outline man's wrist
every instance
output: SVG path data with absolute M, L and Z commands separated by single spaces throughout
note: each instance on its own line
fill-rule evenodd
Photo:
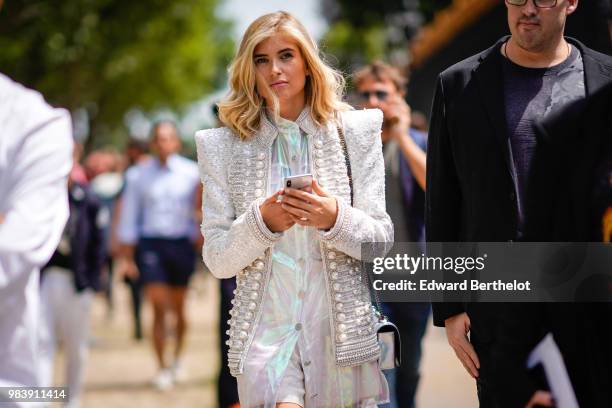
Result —
M 392 135 L 396 138 L 403 138 L 408 135 L 409 131 L 409 126 L 408 126 L 402 122 L 397 122 L 391 129 Z
M 133 254 L 122 254 L 118 256 L 118 260 L 121 262 L 128 263 L 133 263 L 135 262 Z
M 466 312 L 461 312 L 447 317 L 444 321 L 445 325 L 452 319 L 455 319 L 460 316 L 464 314 Z

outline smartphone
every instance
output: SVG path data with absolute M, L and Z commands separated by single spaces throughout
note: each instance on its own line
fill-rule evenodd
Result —
M 283 187 L 285 188 L 302 189 L 306 189 L 310 190 L 312 183 L 313 178 L 312 174 L 305 174 L 301 175 L 298 175 L 286 177 L 283 178 Z

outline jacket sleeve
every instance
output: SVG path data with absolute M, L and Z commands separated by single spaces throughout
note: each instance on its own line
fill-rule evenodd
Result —
M 433 100 L 427 154 L 426 185 L 426 238 L 427 242 L 459 242 L 462 200 L 448 128 L 445 98 L 442 78 L 439 77 Z M 432 304 L 434 325 L 444 327 L 444 321 L 448 318 L 466 311 L 462 303 L 450 302 L 435 302 Z
M 141 168 L 137 165 L 130 168 L 126 171 L 124 188 L 121 194 L 121 206 L 118 219 L 116 234 L 118 242 L 125 245 L 136 245 L 139 238 L 139 214 L 142 208 L 141 195 L 138 187 Z
M 261 216 L 259 209 L 262 200 L 254 200 L 245 212 L 236 218 L 228 184 L 228 162 L 230 164 L 233 139 L 238 140 L 227 128 L 198 131 L 195 137 L 196 141 L 200 176 L 203 184 L 203 201 L 202 205 L 203 219 L 201 230 L 204 239 L 203 252 L 203 259 L 213 275 L 219 278 L 229 278 L 234 276 L 257 258 L 263 256 L 268 248 L 281 238 L 282 234 L 274 233 L 267 228 Z
M 322 240 L 328 242 L 341 251 L 356 259 L 362 259 L 362 244 L 373 243 L 378 243 L 368 256 L 384 256 L 393 244 L 393 225 L 389 216 L 386 211 L 384 176 L 384 167 L 381 138 L 382 112 L 377 110 L 352 111 L 343 113 L 343 124 L 348 153 L 350 158 L 353 181 L 353 193 L 354 201 L 352 206 L 342 200 L 338 199 L 338 213 L 336 222 L 332 229 L 322 234 Z
M 16 257 L 26 264 L 39 267 L 47 262 L 57 247 L 68 216 L 67 177 L 72 165 L 72 134 L 69 114 L 65 110 L 41 108 L 38 116 L 29 111 L 30 118 L 40 119 L 33 128 L 27 129 L 22 136 L 9 127 L 5 138 L 21 138 L 20 143 L 12 154 L 6 174 L 2 174 L 4 183 L 9 186 L 0 200 L 0 210 L 4 215 L 4 221 L 0 223 L 0 257 Z M 16 278 L 13 274 L 24 269 L 0 267 L 0 289 Z M 28 101 L 33 105 L 42 103 L 42 98 L 40 102 Z M 16 121 L 24 118 L 17 116 Z

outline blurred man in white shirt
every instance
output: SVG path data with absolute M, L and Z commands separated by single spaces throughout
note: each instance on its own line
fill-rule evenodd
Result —
M 69 113 L 64 110 L 51 108 L 39 93 L 25 88 L 0 73 L 0 386 L 37 386 L 37 344 L 39 268 L 46 263 L 58 245 L 69 211 L 67 196 L 67 177 L 72 165 L 72 133 Z
M 196 163 L 179 155 L 181 144 L 176 126 L 172 122 L 162 121 L 153 126 L 151 145 L 154 155 L 152 159 L 134 166 L 127 171 L 117 231 L 117 237 L 121 245 L 117 268 L 119 272 L 133 279 L 137 277 L 142 283 L 147 298 L 153 306 L 153 324 L 152 339 L 159 366 L 159 372 L 152 382 L 161 391 L 171 387 L 174 381 L 186 376 L 181 366 L 181 358 L 187 326 L 185 311 L 185 302 L 188 284 L 195 267 L 195 249 L 197 238 L 201 236 L 198 230 L 196 216 L 201 207 L 200 179 Z M 168 317 L 174 318 L 176 338 L 173 361 L 170 365 L 165 355 Z

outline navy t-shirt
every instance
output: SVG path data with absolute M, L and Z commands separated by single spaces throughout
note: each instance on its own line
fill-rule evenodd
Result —
M 524 210 L 526 186 L 530 165 L 536 145 L 536 139 L 533 124 L 542 119 L 552 112 L 562 108 L 571 102 L 585 97 L 584 74 L 584 68 L 582 58 L 579 51 L 572 45 L 570 54 L 566 60 L 556 66 L 545 68 L 527 68 L 516 64 L 507 58 L 503 59 L 504 96 L 507 131 L 510 143 L 517 185 L 517 193 L 519 208 L 519 235 L 522 230 L 524 219 Z

